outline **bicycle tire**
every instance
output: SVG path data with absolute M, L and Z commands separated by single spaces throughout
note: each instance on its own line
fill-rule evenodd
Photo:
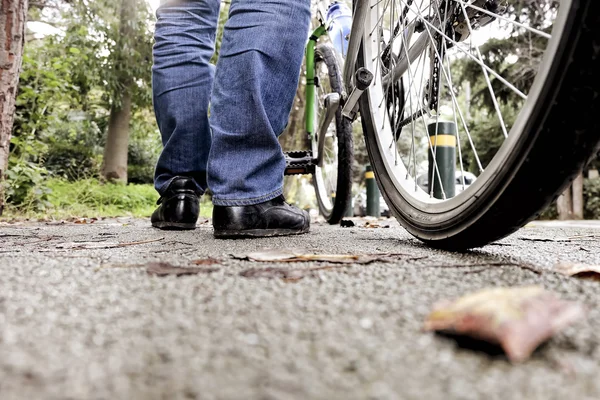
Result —
M 387 169 L 377 137 L 370 96 L 365 92 L 359 104 L 367 150 L 381 191 L 392 213 L 411 234 L 434 247 L 452 250 L 461 250 L 482 246 L 511 234 L 533 219 L 565 189 L 600 147 L 600 126 L 598 117 L 600 95 L 594 76 L 600 68 L 600 39 L 599 34 L 600 14 L 599 3 L 591 0 L 574 0 L 561 3 L 561 12 L 567 6 L 557 38 L 552 34 L 554 57 L 545 60 L 543 69 L 547 74 L 542 82 L 535 102 L 528 104 L 529 119 L 512 131 L 509 138 L 497 154 L 488 167 L 493 168 L 484 182 L 470 196 L 466 196 L 454 207 L 442 212 L 426 212 L 417 206 L 398 189 Z M 365 35 L 358 56 L 358 67 L 366 66 Z M 579 111 L 571 113 L 571 107 Z
M 319 210 L 329 224 L 338 224 L 344 216 L 351 202 L 352 180 L 353 146 L 352 126 L 351 122 L 342 116 L 341 106 L 335 113 L 335 128 L 337 140 L 337 175 L 334 201 L 327 201 L 331 195 L 318 175 L 322 170 L 317 166 L 313 179 Z M 315 70 L 321 62 L 326 66 L 331 89 L 342 96 L 343 88 L 341 73 L 334 50 L 329 44 L 321 44 L 315 48 Z M 328 199 L 324 199 L 327 195 Z

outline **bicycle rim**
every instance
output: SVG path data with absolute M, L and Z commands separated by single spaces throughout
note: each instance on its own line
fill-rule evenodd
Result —
M 339 223 L 350 200 L 352 147 L 351 124 L 343 118 L 339 109 L 325 133 L 324 146 L 322 154 L 323 162 L 315 168 L 314 181 L 315 191 L 320 211 L 324 218 L 331 224 Z M 325 111 L 324 100 L 331 93 L 341 94 L 342 90 L 341 76 L 333 49 L 327 45 L 321 45 L 316 48 L 315 55 L 315 76 L 319 79 L 315 92 L 315 105 L 317 120 L 320 120 L 321 114 Z
M 553 83 L 562 72 L 558 61 L 568 58 L 567 39 L 578 2 L 566 1 L 539 1 L 540 11 L 527 9 L 528 17 L 523 18 L 522 1 L 443 1 L 371 0 L 370 14 L 367 19 L 359 63 L 375 74 L 374 84 L 361 99 L 361 114 L 369 152 L 382 192 L 392 211 L 410 232 L 421 239 L 444 246 L 471 247 L 470 243 L 451 241 L 481 218 L 510 183 L 524 160 L 550 107 Z M 455 165 L 454 180 L 444 182 L 442 175 L 447 172 L 437 157 L 447 136 L 442 121 L 456 127 L 454 138 Z M 511 233 L 506 229 L 488 236 L 487 241 Z M 507 7 L 505 11 L 490 11 L 493 4 Z M 403 96 L 391 88 L 392 83 L 403 87 Z M 528 41 L 536 53 L 524 53 Z M 394 68 L 405 71 L 392 80 Z M 408 68 L 398 68 L 406 59 Z M 472 246 L 484 243 L 473 241 Z M 523 66 L 526 56 L 529 63 Z M 417 27 L 412 31 L 413 21 Z

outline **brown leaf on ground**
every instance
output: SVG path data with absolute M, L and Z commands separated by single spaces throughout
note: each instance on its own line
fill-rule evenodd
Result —
M 168 276 L 176 276 L 195 275 L 203 273 L 206 274 L 216 272 L 220 269 L 216 268 L 195 268 L 177 267 L 167 263 L 161 262 L 155 262 L 147 265 L 146 270 L 149 275 L 161 277 Z
M 134 242 L 108 242 L 104 241 L 96 242 L 70 242 L 58 244 L 56 247 L 58 249 L 81 250 L 100 249 L 107 249 L 125 247 L 146 244 L 161 241 L 165 238 L 154 239 Z
M 247 278 L 262 278 L 275 279 L 279 278 L 289 282 L 296 282 L 308 276 L 312 276 L 317 271 L 351 267 L 348 265 L 327 265 L 329 266 L 311 268 L 295 269 L 273 267 L 263 268 L 253 268 L 245 270 L 240 273 L 240 276 Z
M 378 228 L 388 228 L 391 226 L 387 225 L 382 225 L 379 223 L 375 222 L 371 222 L 367 221 L 364 226 L 366 228 L 373 228 L 371 229 Z
M 70 222 L 76 224 L 92 224 L 98 221 L 98 218 L 95 217 L 91 218 L 82 218 L 75 217 L 67 219 L 67 222 Z
M 209 258 L 205 258 L 207 259 L 200 259 L 192 261 L 192 264 L 197 265 L 210 265 L 221 264 L 221 261 L 217 259 Z
M 479 263 L 473 263 L 467 264 L 463 263 L 455 264 L 439 264 L 423 265 L 422 268 L 463 268 L 486 267 L 492 267 L 496 266 L 505 267 L 516 267 L 533 272 L 536 274 L 541 275 L 543 271 L 533 266 L 525 264 L 520 263 L 504 262 L 483 262 Z
M 261 251 L 250 253 L 246 255 L 232 255 L 233 258 L 259 262 L 326 262 L 340 264 L 367 264 L 377 262 L 391 262 L 396 260 L 400 257 L 410 256 L 409 254 L 401 253 L 365 254 L 311 254 L 301 250 L 268 249 Z
M 101 241 L 97 242 L 69 242 L 57 244 L 56 247 L 58 249 L 79 250 L 100 249 L 104 249 L 115 248 L 119 247 L 119 242 L 114 242 Z
M 424 330 L 462 335 L 500 345 L 508 357 L 513 362 L 521 362 L 529 358 L 532 352 L 542 343 L 583 316 L 584 312 L 583 307 L 576 303 L 562 300 L 555 295 L 537 286 L 514 288 L 492 288 L 473 293 L 452 301 L 445 301 L 436 305 L 425 321 Z
M 537 237 L 520 237 L 517 239 L 524 241 L 547 242 L 569 242 L 596 241 L 600 236 L 600 235 L 577 235 L 564 238 L 559 238 Z
M 554 266 L 554 269 L 558 272 L 564 275 L 571 277 L 583 278 L 595 280 L 600 280 L 600 265 L 590 265 L 579 263 L 560 263 Z
M 54 226 L 63 225 L 67 223 L 63 220 L 64 221 L 47 221 L 49 222 L 41 221 L 39 222 L 45 222 L 46 225 L 50 226 Z

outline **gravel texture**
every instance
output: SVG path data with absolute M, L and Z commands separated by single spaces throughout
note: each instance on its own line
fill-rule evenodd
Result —
M 552 270 L 559 260 L 600 264 L 599 224 L 532 224 L 508 238 L 484 248 L 460 254 L 429 249 L 411 237 L 392 220 L 368 221 L 380 227 L 364 228 L 365 220 L 357 220 L 354 229 L 315 224 L 310 234 L 296 237 L 230 241 L 214 240 L 209 222 L 204 222 L 194 232 L 165 232 L 152 229 L 145 220 L 119 219 L 84 223 L 0 223 L 0 400 L 25 399 L 487 399 L 600 399 L 600 282 L 563 277 Z M 540 347 L 528 362 L 514 366 L 499 352 L 457 343 L 452 339 L 421 331 L 423 321 L 435 302 L 492 286 L 516 286 L 539 284 L 567 299 L 579 301 L 587 307 L 587 317 Z M 299 280 L 286 280 L 279 277 L 255 279 L 239 275 L 252 268 L 277 267 L 299 269 L 322 267 L 328 263 L 268 264 L 232 259 L 229 254 L 244 254 L 264 248 L 304 249 L 310 252 L 347 254 L 404 253 L 392 262 L 314 270 Z M 148 275 L 144 266 L 157 260 L 180 266 L 192 266 L 192 261 L 209 257 L 221 259 L 214 272 L 182 277 L 156 277 Z

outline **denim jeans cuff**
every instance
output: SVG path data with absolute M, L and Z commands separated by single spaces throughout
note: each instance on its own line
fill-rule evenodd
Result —
M 217 196 L 213 196 L 212 201 L 215 206 L 243 206 L 259 204 L 273 199 L 282 195 L 283 193 L 283 188 L 276 189 L 277 190 L 263 196 L 246 199 L 222 199 Z
M 168 180 L 159 187 L 154 186 L 157 192 L 158 192 L 160 196 L 163 196 L 166 192 L 173 181 L 174 179 L 179 177 L 181 176 L 174 176 Z M 196 181 L 194 179 L 194 183 L 196 187 L 196 194 L 200 197 L 204 194 L 204 190 L 200 187 Z

